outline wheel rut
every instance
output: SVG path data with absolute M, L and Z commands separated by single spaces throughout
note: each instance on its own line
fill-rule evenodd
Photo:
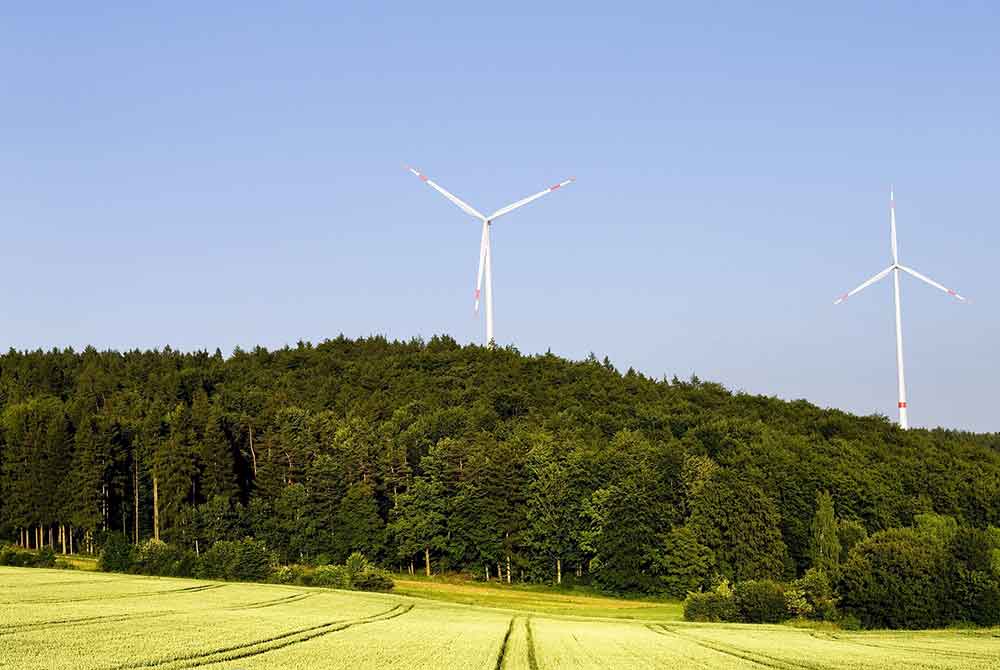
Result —
M 810 665 L 782 659 L 758 652 L 723 643 L 706 641 L 694 636 L 684 634 L 663 625 L 656 625 L 650 624 L 646 627 L 653 632 L 661 635 L 677 637 L 717 653 L 753 663 L 759 666 L 775 670 L 819 670 L 819 666 Z
M 135 670 L 147 668 L 160 668 L 164 670 L 182 670 L 217 663 L 234 661 L 267 653 L 305 642 L 356 626 L 389 620 L 404 615 L 413 609 L 413 605 L 396 605 L 388 610 L 372 615 L 355 619 L 333 621 L 290 631 L 276 636 L 204 652 L 178 656 L 147 662 L 130 663 L 113 666 L 105 670 Z

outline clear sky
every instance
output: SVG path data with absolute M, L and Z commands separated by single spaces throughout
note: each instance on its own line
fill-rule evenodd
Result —
M 4 232 L 0 278 L 6 288 L 1 346 L 220 349 L 379 333 L 401 339 L 449 332 L 461 342 L 481 341 L 483 326 L 471 309 L 480 231 L 475 222 L 401 168 L 408 162 L 486 212 L 574 174 L 578 182 L 496 222 L 493 236 L 497 340 L 529 353 L 546 351 L 580 359 L 591 351 L 654 376 L 697 374 L 735 389 L 895 417 L 895 366 L 890 282 L 883 282 L 836 308 L 832 299 L 889 264 L 888 187 L 896 185 L 901 261 L 974 299 L 968 307 L 907 277 L 902 284 L 911 421 L 916 425 L 999 431 L 1000 285 L 997 203 L 1000 142 L 1000 8 L 996 2 L 702 3 L 378 3 L 234 2 L 158 3 L 22 3 L 5 7 L 0 27 L 0 214 Z

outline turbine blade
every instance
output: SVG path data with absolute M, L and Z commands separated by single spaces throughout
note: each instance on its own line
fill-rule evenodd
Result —
M 969 302 L 966 298 L 960 295 L 955 291 L 944 286 L 912 269 L 905 266 L 899 266 L 901 270 L 922 281 L 944 292 L 962 302 Z
M 489 216 L 489 220 L 493 220 L 516 209 L 521 207 L 550 193 L 575 181 L 575 176 L 556 184 L 540 192 L 506 206 L 498 210 Z
M 475 311 L 478 315 L 480 301 L 480 297 L 484 274 L 485 263 L 486 259 L 488 243 L 488 223 L 484 221 L 483 226 L 479 258 L 479 262 L 476 287 L 475 292 Z
M 890 266 L 869 279 L 854 289 L 835 300 L 834 304 L 839 304 L 843 302 L 848 298 L 852 296 L 885 277 L 894 269 L 894 266 Z
M 897 234 L 895 212 L 894 187 L 890 186 L 890 210 L 891 232 L 891 244 L 893 263 L 898 264 L 898 253 Z
M 407 166 L 405 168 L 433 188 L 468 214 L 480 220 L 485 220 L 485 218 L 481 213 L 428 178 L 428 177 L 412 167 Z

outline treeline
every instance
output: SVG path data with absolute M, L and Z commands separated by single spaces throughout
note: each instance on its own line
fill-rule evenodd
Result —
M 96 551 L 106 533 L 122 534 L 135 544 L 152 537 L 201 554 L 219 540 L 259 539 L 285 563 L 342 563 L 354 550 L 402 570 L 470 571 L 486 579 L 592 582 L 610 591 L 683 593 L 727 580 L 796 579 L 814 564 L 812 532 L 818 492 L 829 491 L 845 547 L 880 531 L 911 526 L 922 512 L 949 516 L 961 527 L 983 529 L 1000 524 L 1000 437 L 939 430 L 900 431 L 883 416 L 857 417 L 799 402 L 734 393 L 713 382 L 650 379 L 631 370 L 620 374 L 606 359 L 571 362 L 552 355 L 523 356 L 512 348 L 461 347 L 448 337 L 406 342 L 339 338 L 318 345 L 222 353 L 161 351 L 9 352 L 0 359 L 0 533 L 23 546 Z

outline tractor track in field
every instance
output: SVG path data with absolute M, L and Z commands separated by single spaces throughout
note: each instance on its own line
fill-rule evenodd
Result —
M 665 636 L 673 636 L 695 644 L 711 651 L 742 660 L 773 670 L 821 670 L 821 666 L 806 664 L 779 658 L 733 645 L 703 640 L 694 636 L 684 634 L 663 625 L 648 624 L 646 627 L 653 632 Z
M 69 585 L 86 584 L 93 585 L 97 583 L 104 584 L 113 582 L 128 581 L 132 579 L 129 577 L 121 578 L 109 578 L 99 582 L 95 579 L 70 580 L 39 582 L 34 582 L 29 585 L 29 588 Z M 0 588 L 24 588 L 19 584 L 3 584 Z
M 0 636 L 16 634 L 22 632 L 42 630 L 51 628 L 84 625 L 107 623 L 115 623 L 138 619 L 155 618 L 179 613 L 178 609 L 165 611 L 130 614 L 115 614 L 100 616 L 74 618 L 42 621 L 19 624 L 0 626 Z
M 507 650 L 507 646 L 514 626 L 515 617 L 511 617 L 499 651 L 495 666 L 495 670 L 501 670 L 502 668 Z
M 965 652 L 957 650 L 939 649 L 924 647 L 896 645 L 890 644 L 880 644 L 873 642 L 866 642 L 831 633 L 825 635 L 814 633 L 810 633 L 814 638 L 843 643 L 886 651 L 895 651 L 925 654 L 947 658 L 987 661 L 995 661 L 995 656 L 973 652 Z
M 265 608 L 277 606 L 299 602 L 308 598 L 313 597 L 316 593 L 298 593 L 288 596 L 241 605 L 224 608 L 228 611 L 236 611 Z
M 531 626 L 531 617 L 525 617 L 525 625 L 527 645 L 527 650 L 528 662 L 530 670 L 538 670 L 538 664 L 536 656 L 535 645 L 533 637 L 533 632 Z
M 139 598 L 170 594 L 183 595 L 195 593 L 200 593 L 225 587 L 228 584 L 211 584 L 206 585 L 137 593 L 107 595 L 81 598 L 55 599 L 22 600 L 14 603 L 1 603 L 5 604 L 59 604 L 77 602 L 82 602 Z
M 169 668 L 169 670 L 182 670 L 217 663 L 230 662 L 282 649 L 356 626 L 389 620 L 404 615 L 413 609 L 413 605 L 396 605 L 388 610 L 372 615 L 355 619 L 338 620 L 294 630 L 275 636 L 200 653 L 196 653 L 147 662 L 131 663 L 114 666 L 106 670 L 135 670 L 147 668 Z

